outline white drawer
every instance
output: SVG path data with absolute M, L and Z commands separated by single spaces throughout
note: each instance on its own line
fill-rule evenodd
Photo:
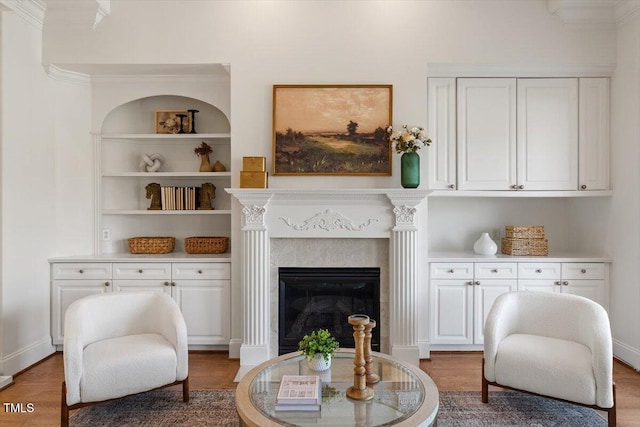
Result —
M 223 279 L 230 279 L 230 263 L 172 263 L 172 276 L 173 280 L 182 279 L 196 280 Z
M 474 263 L 474 277 L 477 279 L 484 279 L 495 278 L 499 279 L 504 278 L 517 278 L 517 263 L 483 263 Z
M 518 279 L 561 279 L 561 263 L 518 263 Z
M 604 263 L 562 263 L 562 279 L 604 279 Z
M 112 263 L 54 263 L 52 266 L 52 273 L 53 279 L 81 280 L 100 279 L 111 279 L 112 273 Z
M 113 263 L 113 279 L 127 279 L 132 280 L 141 279 L 145 280 L 154 279 L 160 279 L 171 280 L 171 263 Z
M 430 263 L 430 275 L 431 279 L 469 279 L 473 278 L 473 263 Z

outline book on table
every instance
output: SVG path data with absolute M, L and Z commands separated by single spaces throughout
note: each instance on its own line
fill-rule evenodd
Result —
M 321 407 L 322 395 L 322 385 L 319 376 L 315 375 L 283 375 L 277 394 L 275 410 L 282 411 L 319 411 Z

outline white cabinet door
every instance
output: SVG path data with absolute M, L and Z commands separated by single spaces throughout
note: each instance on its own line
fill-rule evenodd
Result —
M 582 296 L 598 303 L 604 307 L 605 305 L 605 301 L 604 294 L 605 284 L 604 280 L 570 280 L 566 281 L 563 281 L 562 292 L 565 293 Z
M 457 133 L 458 143 L 457 176 L 458 188 L 462 190 L 509 190 L 516 182 L 516 78 L 458 78 L 457 83 Z
M 456 189 L 456 82 L 455 78 L 428 78 L 428 123 L 427 130 L 433 142 L 427 151 L 429 169 L 428 170 L 428 189 Z
M 484 327 L 487 316 L 491 308 L 497 297 L 504 293 L 517 290 L 517 279 L 484 279 L 475 282 L 474 289 L 474 337 L 473 344 L 483 344 L 484 338 Z
M 217 344 L 228 345 L 230 338 L 230 280 L 178 280 L 172 288 L 172 296 L 181 309 L 187 328 L 189 345 L 212 345 Z
M 473 306 L 473 280 L 431 280 L 431 344 L 473 344 L 473 320 L 472 316 Z
M 52 338 L 54 346 L 63 344 L 64 328 L 64 319 L 66 311 L 69 305 L 77 300 L 87 296 L 106 293 L 111 291 L 111 282 L 108 280 L 53 280 L 52 285 L 51 318 L 52 326 Z
M 609 139 L 610 127 L 609 78 L 579 78 L 579 158 L 578 181 L 580 190 L 605 190 L 609 188 Z
M 518 79 L 517 84 L 518 91 L 517 120 L 517 162 L 518 188 L 526 190 L 577 190 L 578 175 L 578 83 L 576 78 L 564 78 L 560 79 Z

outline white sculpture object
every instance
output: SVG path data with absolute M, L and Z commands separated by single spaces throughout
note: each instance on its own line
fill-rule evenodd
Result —
M 495 255 L 497 251 L 497 244 L 490 238 L 488 233 L 483 232 L 480 237 L 475 243 L 473 247 L 475 253 L 481 255 Z
M 150 155 L 142 154 L 142 160 L 140 164 L 140 168 L 145 170 L 148 172 L 157 172 L 165 161 L 164 157 L 158 153 L 154 153 Z

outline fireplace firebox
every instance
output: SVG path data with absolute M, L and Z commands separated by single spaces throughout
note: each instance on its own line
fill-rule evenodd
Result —
M 380 268 L 359 267 L 353 268 L 315 268 L 279 267 L 279 322 L 278 351 L 280 355 L 297 350 L 299 342 L 304 335 L 316 329 L 328 329 L 338 341 L 341 347 L 354 348 L 353 329 L 347 319 L 349 315 L 357 313 L 365 314 L 379 322 L 380 316 Z M 372 330 L 371 348 L 375 351 L 380 351 L 380 325 Z

